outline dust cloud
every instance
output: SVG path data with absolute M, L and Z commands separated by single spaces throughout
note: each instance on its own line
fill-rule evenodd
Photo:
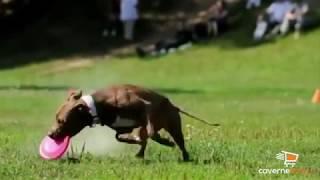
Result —
M 95 155 L 110 155 L 112 156 L 119 155 L 124 152 L 127 147 L 128 149 L 128 145 L 123 143 L 119 143 L 115 138 L 115 131 L 105 126 L 101 126 L 97 125 L 96 127 L 92 128 L 86 127 L 88 128 L 83 129 L 80 133 L 71 139 L 71 142 L 69 146 L 68 153 L 71 154 L 71 145 L 73 149 L 75 154 L 79 154 L 85 142 L 85 147 L 84 151 L 85 153 L 89 153 Z

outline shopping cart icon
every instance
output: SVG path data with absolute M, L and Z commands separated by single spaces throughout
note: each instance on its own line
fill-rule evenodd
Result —
M 276 159 L 281 160 L 285 161 L 284 162 L 284 164 L 287 168 L 290 164 L 291 167 L 294 167 L 298 160 L 299 156 L 298 154 L 290 152 L 285 151 L 281 151 L 281 153 L 279 153 L 276 155 Z

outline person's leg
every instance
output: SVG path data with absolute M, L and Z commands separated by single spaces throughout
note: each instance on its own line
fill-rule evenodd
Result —
M 112 36 L 112 33 L 113 23 L 111 19 L 108 19 L 105 24 L 106 24 L 102 32 L 102 36 L 105 37 Z
M 297 39 L 300 37 L 300 34 L 303 28 L 304 30 L 307 26 L 307 22 L 304 16 L 303 15 L 299 17 L 298 17 L 294 25 L 293 24 L 294 32 L 294 38 Z
M 133 40 L 134 38 L 134 31 L 135 21 L 133 20 L 129 20 L 125 22 L 125 29 L 124 38 L 127 40 Z
M 259 41 L 263 39 L 267 31 L 268 25 L 266 21 L 259 21 L 256 26 L 256 29 L 255 29 L 253 37 L 255 41 Z
M 261 0 L 255 0 L 255 6 L 256 8 L 261 6 Z
M 125 36 L 123 38 L 126 40 L 131 40 L 132 36 L 131 38 L 131 28 L 132 24 L 131 21 L 127 20 L 125 20 L 124 22 L 123 20 L 124 31 L 123 35 Z
M 112 22 L 110 22 L 110 32 L 111 36 L 115 37 L 116 36 L 118 35 L 117 21 L 116 20 L 112 20 Z
M 133 40 L 134 38 L 135 30 L 134 32 L 135 28 L 135 22 L 137 21 L 133 20 L 131 21 L 130 22 L 130 27 L 129 31 L 130 29 L 129 33 L 130 39 Z
M 227 18 L 225 17 L 226 18 L 221 18 L 217 20 L 217 25 L 218 35 L 219 35 L 226 32 L 228 29 Z
M 123 25 L 123 38 L 126 39 L 128 31 L 128 21 L 122 21 Z
M 283 35 L 287 34 L 289 32 L 290 26 L 290 21 L 292 21 L 288 18 L 283 19 L 285 20 L 280 24 L 280 34 Z
M 246 9 L 251 9 L 252 7 L 252 0 L 247 0 L 246 7 Z
M 216 36 L 216 31 L 218 31 L 217 23 L 214 21 L 212 23 L 210 28 L 207 26 L 210 26 L 208 23 L 201 22 L 194 25 L 193 34 L 195 34 L 197 39 L 191 39 L 187 42 L 183 42 L 186 43 L 188 43 L 190 41 L 195 41 L 199 40 L 200 41 L 204 41 L 208 40 L 211 35 L 212 37 L 212 32 L 214 36 L 215 34 Z
M 276 22 L 269 22 L 268 25 L 268 31 L 265 36 L 265 38 L 270 39 L 276 36 L 280 31 L 280 24 Z

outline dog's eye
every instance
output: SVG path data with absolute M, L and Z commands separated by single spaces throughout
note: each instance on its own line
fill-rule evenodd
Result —
M 79 105 L 77 108 L 78 111 L 84 111 L 86 107 L 83 105 Z
M 58 124 L 62 124 L 63 122 L 63 120 L 59 119 L 57 120 Z

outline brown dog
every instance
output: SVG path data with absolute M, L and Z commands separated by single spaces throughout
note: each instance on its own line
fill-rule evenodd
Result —
M 218 126 L 218 124 L 211 124 L 187 113 L 181 110 L 172 104 L 169 99 L 153 91 L 140 87 L 132 85 L 118 85 L 97 91 L 91 95 L 83 96 L 81 91 L 74 91 L 70 92 L 68 98 L 58 110 L 56 117 L 56 121 L 52 129 L 48 135 L 53 138 L 58 138 L 66 135 L 73 136 L 80 132 L 85 126 L 94 126 L 95 124 L 106 125 L 116 131 L 116 140 L 132 144 L 139 144 L 141 148 L 137 155 L 139 157 L 144 157 L 148 137 L 163 145 L 173 147 L 174 143 L 168 139 L 161 137 L 158 131 L 164 129 L 170 134 L 182 152 L 183 160 L 188 161 L 189 157 L 185 147 L 184 139 L 181 127 L 181 120 L 179 111 L 191 117 L 213 126 Z

